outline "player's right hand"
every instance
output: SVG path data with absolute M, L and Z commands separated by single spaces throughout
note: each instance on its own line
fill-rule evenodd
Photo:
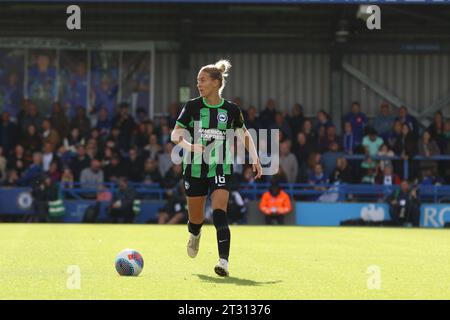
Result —
M 204 145 L 200 144 L 192 144 L 191 147 L 191 152 L 198 153 L 202 153 L 204 151 L 205 147 Z

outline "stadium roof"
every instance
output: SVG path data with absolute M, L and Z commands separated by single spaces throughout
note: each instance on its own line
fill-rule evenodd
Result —
M 427 6 L 419 5 L 381 5 L 382 23 L 382 30 L 371 31 L 367 29 L 363 20 L 357 18 L 358 5 L 308 5 L 300 4 L 292 5 L 208 4 L 161 4 L 137 3 L 119 4 L 115 3 L 103 4 L 84 3 L 80 4 L 82 12 L 82 31 L 70 31 L 66 29 L 66 4 L 9 3 L 2 5 L 2 19 L 0 19 L 0 37 L 54 37 L 81 40 L 101 39 L 106 40 L 143 40 L 170 41 L 189 45 L 191 50 L 209 50 L 229 48 L 254 49 L 291 47 L 300 48 L 306 44 L 319 47 L 329 45 L 335 41 L 338 31 L 344 31 L 346 44 L 357 46 L 365 44 L 416 43 L 430 46 L 450 43 L 450 6 L 440 5 Z

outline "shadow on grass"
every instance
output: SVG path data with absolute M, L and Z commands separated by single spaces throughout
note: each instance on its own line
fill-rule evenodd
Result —
M 234 284 L 240 286 L 258 286 L 274 284 L 280 283 L 282 282 L 281 280 L 262 282 L 255 281 L 247 279 L 243 279 L 235 277 L 213 277 L 205 275 L 199 274 L 192 274 L 196 276 L 201 280 L 205 282 L 211 283 L 222 284 Z

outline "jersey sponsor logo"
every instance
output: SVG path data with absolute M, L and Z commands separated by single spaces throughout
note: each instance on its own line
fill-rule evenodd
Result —
M 218 121 L 222 123 L 226 123 L 228 119 L 227 114 L 228 113 L 225 113 L 221 112 L 223 113 L 218 113 L 217 118 Z
M 205 140 L 209 140 L 208 141 L 213 139 L 218 140 L 225 140 L 226 138 L 226 133 L 221 130 L 217 129 L 204 129 L 202 128 L 197 131 L 200 133 L 200 137 Z

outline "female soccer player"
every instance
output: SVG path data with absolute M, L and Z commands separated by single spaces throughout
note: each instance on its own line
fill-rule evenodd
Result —
M 192 258 L 196 257 L 198 253 L 202 226 L 204 221 L 204 214 L 205 202 L 210 190 L 213 213 L 213 222 L 216 228 L 219 257 L 219 261 L 214 270 L 220 276 L 229 276 L 228 262 L 230 247 L 230 232 L 226 215 L 232 171 L 230 143 L 226 138 L 226 130 L 236 130 L 238 138 L 242 141 L 249 152 L 253 163 L 253 170 L 256 174 L 255 179 L 261 178 L 262 169 L 254 143 L 249 133 L 245 127 L 242 113 L 238 106 L 222 98 L 221 93 L 225 85 L 225 78 L 231 65 L 227 60 L 221 60 L 214 64 L 206 65 L 200 69 L 197 78 L 197 86 L 200 96 L 187 102 L 184 106 L 177 120 L 171 137 L 172 141 L 187 151 L 190 158 L 184 157 L 183 164 L 184 187 L 186 192 L 188 207 L 188 230 L 190 234 L 187 250 L 188 255 Z

